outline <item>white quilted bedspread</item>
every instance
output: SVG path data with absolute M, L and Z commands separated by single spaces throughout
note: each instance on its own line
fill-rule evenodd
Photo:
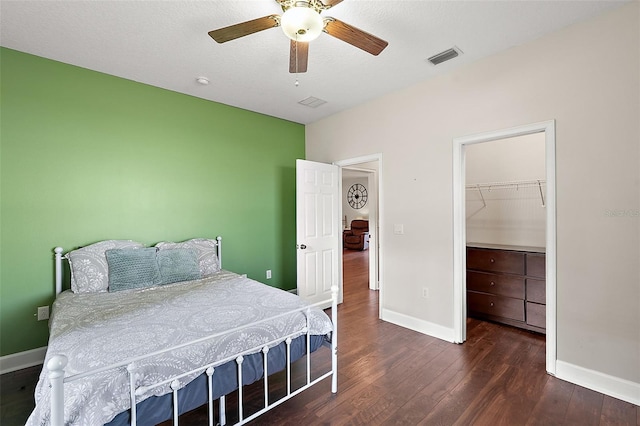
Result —
M 277 315 L 305 305 L 301 299 L 294 295 L 226 271 L 222 271 L 215 276 L 200 280 L 152 288 L 108 293 L 94 293 L 76 294 L 67 291 L 60 294 L 54 304 L 50 338 L 45 363 L 55 354 L 65 354 L 69 359 L 66 375 L 73 375 L 194 340 Z M 167 353 L 139 362 L 138 386 L 160 381 L 209 363 L 215 362 L 301 329 L 305 323 L 305 314 L 296 313 L 263 323 L 217 339 Z M 124 367 L 65 384 L 65 425 L 101 425 L 108 422 L 120 412 L 130 408 L 128 377 Z M 50 390 L 47 372 L 44 368 L 35 392 L 36 407 L 27 422 L 28 426 L 49 424 Z M 324 311 L 313 309 L 310 322 L 312 334 L 322 335 L 329 334 L 333 328 Z M 152 395 L 161 395 L 171 391 L 167 385 L 139 397 L 138 402 Z M 184 386 L 200 373 L 181 379 L 180 385 Z

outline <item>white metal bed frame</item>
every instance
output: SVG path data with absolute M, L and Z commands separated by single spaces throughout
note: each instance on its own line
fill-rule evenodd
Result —
M 64 426 L 64 384 L 106 371 L 126 366 L 129 377 L 131 408 L 131 425 L 136 426 L 136 398 L 151 389 L 168 384 L 172 390 L 173 410 L 173 425 L 177 426 L 179 412 L 178 399 L 179 379 L 194 373 L 207 373 L 208 407 L 208 425 L 215 425 L 214 414 L 213 383 L 215 368 L 234 359 L 237 365 L 238 387 L 238 421 L 235 425 L 242 425 L 254 419 L 328 377 L 332 376 L 331 393 L 337 393 L 337 321 L 338 287 L 334 285 L 331 289 L 331 317 L 333 326 L 331 340 L 331 370 L 322 374 L 317 378 L 311 381 L 310 336 L 309 318 L 311 308 L 322 305 L 326 306 L 329 301 L 325 301 L 306 307 L 295 309 L 288 312 L 243 326 L 141 356 L 136 357 L 97 369 L 69 376 L 65 376 L 65 370 L 68 360 L 65 355 L 57 354 L 51 357 L 46 365 L 51 387 L 51 426 Z M 306 323 L 302 329 L 267 343 L 175 376 L 171 378 L 148 386 L 135 388 L 137 364 L 142 360 L 194 344 L 221 337 L 254 325 L 296 312 L 305 311 Z M 264 408 L 245 418 L 243 407 L 242 365 L 245 355 L 262 352 L 263 360 Z M 283 342 L 286 344 L 286 395 L 270 403 L 269 398 L 267 359 L 268 349 Z M 291 391 L 291 346 L 292 338 L 297 335 L 306 335 L 306 384 L 295 390 Z M 55 247 L 55 277 L 56 295 L 62 291 L 62 272 L 63 248 Z M 220 396 L 219 401 L 219 424 L 226 425 L 225 396 Z M 217 254 L 220 266 L 222 266 L 222 237 L 217 237 Z

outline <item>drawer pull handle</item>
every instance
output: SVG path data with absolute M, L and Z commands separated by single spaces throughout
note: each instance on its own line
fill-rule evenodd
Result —
M 494 302 L 490 302 L 490 306 L 493 307 L 494 306 Z
M 495 263 L 495 261 L 492 257 L 490 260 L 491 263 Z
M 491 281 L 490 284 L 490 286 L 495 286 L 495 282 Z

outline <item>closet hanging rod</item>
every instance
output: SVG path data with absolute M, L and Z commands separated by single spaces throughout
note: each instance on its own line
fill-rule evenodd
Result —
M 528 181 L 520 181 L 502 182 L 484 183 L 468 184 L 465 186 L 467 190 L 477 190 L 480 196 L 483 206 L 482 208 L 486 207 L 486 202 L 482 191 L 483 189 L 489 191 L 496 189 L 515 189 L 536 187 L 538 189 L 541 201 L 541 205 L 544 209 L 546 206 L 542 186 L 546 186 L 546 180 L 530 180 Z
M 467 184 L 466 187 L 467 190 L 479 190 L 506 189 L 517 189 L 521 188 L 538 187 L 541 191 L 541 186 L 546 185 L 546 180 L 529 180 L 525 181 L 512 181 L 483 183 L 479 183 Z

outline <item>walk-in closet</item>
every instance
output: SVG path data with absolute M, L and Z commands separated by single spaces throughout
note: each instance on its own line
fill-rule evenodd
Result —
M 467 313 L 470 317 L 502 323 L 544 334 L 546 328 L 545 311 L 546 298 L 545 289 L 546 208 L 545 153 L 544 132 L 467 146 L 465 154 L 466 198 L 466 267 Z

